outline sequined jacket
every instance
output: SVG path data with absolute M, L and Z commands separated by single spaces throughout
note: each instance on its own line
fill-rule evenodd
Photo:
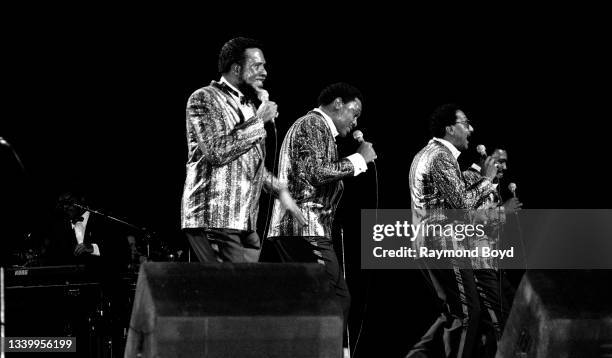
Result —
M 213 81 L 209 86 L 198 89 L 188 98 L 186 114 L 188 158 L 186 165 L 186 177 L 182 199 L 181 214 L 182 228 L 229 228 L 241 230 L 254 230 L 256 226 L 260 194 L 263 187 L 277 194 L 280 189 L 278 180 L 273 180 L 271 175 L 264 166 L 266 133 L 262 119 L 256 116 L 245 120 L 237 102 L 223 88 L 218 82 Z
M 484 235 L 478 235 L 470 239 L 468 249 L 487 247 L 491 249 L 498 249 L 498 241 L 506 221 L 505 211 L 501 205 L 501 195 L 495 190 L 488 195 L 484 197 L 476 203 L 474 210 L 471 210 L 470 216 L 471 222 L 475 225 L 479 224 L 484 226 Z M 498 263 L 496 258 L 479 256 L 475 258 L 471 258 L 472 264 L 472 268 L 479 269 L 498 268 Z M 482 175 L 477 171 L 472 168 L 470 168 L 462 173 L 467 185 L 472 185 L 482 179 Z
M 493 190 L 490 194 L 480 199 L 475 205 L 475 209 L 473 212 L 475 222 L 485 222 L 492 230 L 496 230 L 500 225 L 505 223 L 506 219 L 505 213 L 501 204 L 501 197 L 497 190 Z M 482 175 L 471 167 L 463 172 L 463 176 L 467 185 L 470 186 L 478 182 L 482 179 Z
M 290 128 L 285 137 L 280 151 L 279 168 L 279 178 L 282 182 L 286 182 L 290 193 L 300 208 L 307 221 L 307 226 L 299 228 L 293 217 L 283 210 L 277 199 L 275 202 L 268 236 L 272 237 L 281 236 L 317 236 L 331 238 L 331 234 L 333 218 L 343 190 L 342 178 L 354 175 L 354 165 L 346 158 L 338 158 L 337 146 L 331 130 L 322 115 L 315 111 L 311 111 L 296 121 Z
M 472 183 L 466 183 L 457 161 L 448 148 L 438 141 L 432 140 L 414 157 L 410 170 L 409 178 L 411 198 L 411 206 L 413 217 L 413 226 L 420 223 L 427 224 L 437 224 L 444 225 L 460 220 L 468 220 L 467 211 L 463 217 L 464 210 L 472 209 L 493 191 L 493 187 L 489 178 L 482 178 Z M 423 245 L 433 249 L 439 248 L 444 249 L 458 248 L 457 245 L 463 243 L 456 240 L 440 240 L 440 237 L 430 237 L 418 236 L 413 243 L 413 247 L 417 249 Z

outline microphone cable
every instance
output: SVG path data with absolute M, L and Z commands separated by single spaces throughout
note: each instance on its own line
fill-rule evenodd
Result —
M 504 202 L 501 193 L 500 186 L 501 181 L 498 180 L 498 185 L 496 188 L 497 195 L 499 199 L 501 205 L 497 207 L 498 222 L 497 235 L 497 245 L 498 249 L 503 249 L 502 237 L 501 233 L 502 229 L 501 214 Z M 498 289 L 500 310 L 500 314 L 502 317 L 498 317 L 498 321 L 504 316 L 503 305 L 503 298 L 502 294 L 503 292 L 502 283 L 503 275 L 502 268 L 498 266 Z M 501 332 L 501 322 L 498 322 L 498 323 L 499 328 Z M 498 340 L 502 338 L 499 336 Z M 504 213 L 505 216 L 505 210 Z
M 346 268 L 345 253 L 344 238 L 343 229 L 344 228 L 340 227 L 340 237 L 342 260 L 343 277 L 346 284 Z M 347 335 L 347 342 L 349 353 L 349 358 L 350 358 L 350 328 L 349 330 L 348 319 L 347 321 L 346 333 Z M 344 351 L 344 346 L 343 349 Z
M 3 358 L 5 357 L 4 351 L 5 351 L 4 343 L 5 331 L 5 299 L 4 276 L 4 266 L 0 265 L 0 344 L 2 345 L 0 348 L 0 357 Z
M 518 211 L 515 211 L 514 213 L 516 220 L 519 239 L 519 242 L 521 246 L 521 249 L 523 256 L 524 269 L 526 272 L 527 268 L 527 264 L 526 255 L 525 244 L 524 240 Z M 519 199 L 516 195 L 516 185 L 513 186 L 515 186 L 514 190 L 511 190 L 513 197 Z M 511 183 L 509 184 L 513 184 L 515 183 Z
M 521 245 L 521 249 L 523 254 L 524 270 L 527 271 L 527 259 L 524 239 L 518 211 L 515 211 L 515 216 L 517 224 L 517 228 L 519 237 L 519 242 Z
M 371 274 L 368 272 L 366 272 L 367 276 L 366 279 L 366 283 L 364 291 L 364 302 L 360 324 L 353 352 L 353 358 L 357 358 L 358 347 L 363 329 L 365 319 L 367 311 L 369 298 L 370 294 L 371 278 Z M 372 161 L 374 171 L 375 175 L 375 222 L 378 223 L 379 197 L 379 188 L 377 167 L 375 161 Z
M 272 189 L 269 194 L 267 211 L 265 229 L 263 233 L 263 240 L 262 238 L 261 243 L 260 258 L 263 251 L 264 243 L 268 236 L 268 231 L 269 225 L 271 218 L 273 191 L 274 185 L 274 181 L 276 169 L 277 152 L 278 140 L 277 130 L 274 119 L 272 125 L 274 133 L 274 146 L 272 167 L 271 178 L 271 185 Z

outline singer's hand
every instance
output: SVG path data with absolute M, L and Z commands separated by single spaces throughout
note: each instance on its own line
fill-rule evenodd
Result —
M 503 206 L 506 213 L 507 214 L 511 214 L 516 212 L 520 210 L 523 204 L 516 198 L 514 197 L 509 199 L 503 204 Z
M 373 147 L 372 143 L 364 141 L 363 140 L 357 150 L 357 153 L 361 154 L 367 164 L 373 161 L 377 158 L 377 156 L 373 148 Z
M 482 170 L 481 168 L 481 170 L 484 176 L 487 177 L 492 180 L 496 177 L 497 173 L 497 171 L 496 160 L 490 156 L 485 160 Z
M 94 250 L 92 244 L 87 244 L 81 243 L 76 246 L 74 252 L 74 256 L 80 256 L 89 254 L 89 255 L 93 254 Z
M 287 210 L 298 222 L 300 228 L 306 225 L 307 222 L 302 213 L 300 209 L 295 202 L 287 190 L 283 189 L 279 194 L 278 198 L 281 203 L 283 208 Z
M 264 123 L 271 121 L 273 121 L 278 115 L 277 105 L 275 102 L 271 101 L 263 101 L 259 107 L 257 111 L 257 115 L 264 121 Z

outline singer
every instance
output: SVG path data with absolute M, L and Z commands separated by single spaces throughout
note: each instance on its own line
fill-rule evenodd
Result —
M 319 107 L 312 110 L 295 122 L 287 132 L 280 151 L 279 172 L 279 179 L 288 183 L 289 190 L 307 219 L 308 225 L 301 227 L 298 222 L 284 211 L 279 201 L 275 202 L 268 235 L 282 262 L 316 262 L 324 265 L 329 280 L 344 310 L 345 324 L 350 306 L 350 295 L 332 245 L 332 225 L 336 209 L 343 190 L 343 178 L 358 175 L 367 170 L 367 164 L 377 158 L 371 143 L 362 141 L 355 153 L 345 158 L 339 158 L 335 139 L 338 135 L 346 137 L 356 125 L 362 110 L 362 95 L 354 86 L 343 83 L 335 83 L 323 89 L 318 98 Z
M 96 262 L 97 258 L 113 255 L 118 255 L 121 251 L 118 247 L 108 247 L 117 242 L 109 239 L 116 234 L 110 231 L 111 227 L 105 219 L 99 217 L 80 207 L 89 205 L 86 197 L 80 189 L 74 189 L 60 194 L 56 207 L 58 216 L 54 221 L 50 240 L 45 240 L 43 263 L 47 265 L 60 265 Z M 116 256 L 110 262 L 116 263 Z
M 210 85 L 197 90 L 188 98 L 186 116 L 188 157 L 186 167 L 186 174 L 181 211 L 182 227 L 200 262 L 258 262 L 261 247 L 260 239 L 255 230 L 261 191 L 263 187 L 276 196 L 289 213 L 295 216 L 298 223 L 306 222 L 295 203 L 279 180 L 273 180 L 272 175 L 264 166 L 266 132 L 263 125 L 272 121 L 278 115 L 277 104 L 262 96 L 260 105 L 256 108 L 255 103 L 259 93 L 264 93 L 263 84 L 267 76 L 266 63 L 260 43 L 252 39 L 240 37 L 229 40 L 222 48 L 218 58 L 218 67 L 221 77 L 219 81 L 212 81 Z
M 480 210 L 486 207 L 493 208 L 497 208 L 503 212 L 503 214 L 511 214 L 521 209 L 522 203 L 515 197 L 510 198 L 502 203 L 502 197 L 500 187 L 499 185 L 504 176 L 507 166 L 508 155 L 506 150 L 500 148 L 496 148 L 491 156 L 497 169 L 496 177 L 492 180 L 494 192 L 482 200 L 482 202 L 476 205 Z M 487 157 L 486 152 L 479 151 L 482 158 L 478 164 L 474 163 L 465 171 L 463 173 L 464 178 L 468 184 L 472 184 L 478 181 L 482 178 L 482 168 L 484 161 Z M 483 151 L 485 150 L 483 145 L 479 145 L 479 148 Z
M 87 209 L 96 202 L 79 183 L 72 183 L 69 190 L 66 190 L 59 195 L 53 220 L 49 224 L 49 232 L 43 235 L 42 252 L 40 264 L 44 266 L 69 265 L 83 265 L 85 269 L 84 273 L 91 282 L 100 282 L 102 301 L 81 299 L 73 302 L 82 302 L 83 305 L 73 305 L 67 313 L 76 326 L 72 327 L 72 334 L 87 343 L 92 327 L 97 326 L 91 319 L 95 319 L 93 313 L 99 310 L 108 324 L 103 333 L 114 342 L 121 342 L 124 336 L 125 318 L 129 316 L 129 307 L 125 306 L 126 299 L 131 294 L 123 276 L 129 261 L 129 249 L 125 236 L 125 228 Z M 77 323 L 76 317 L 89 317 L 89 325 Z M 46 299 L 41 296 L 41 302 Z M 68 296 L 63 299 L 71 300 Z M 56 308 L 49 306 L 51 310 Z
M 464 112 L 455 104 L 446 104 L 436 109 L 430 119 L 430 129 L 433 137 L 429 142 L 413 159 L 409 176 L 413 225 L 423 222 L 437 223 L 441 220 L 447 220 L 440 213 L 447 209 L 474 209 L 478 203 L 494 191 L 492 181 L 498 172 L 492 158 L 487 158 L 482 169 L 483 176 L 477 181 L 468 185 L 463 177 L 457 159 L 461 152 L 467 150 L 470 136 L 474 129 Z M 491 325 L 485 318 L 471 265 L 470 259 L 451 259 L 435 262 L 421 262 L 425 276 L 436 292 L 441 314 L 428 331 L 412 349 L 406 357 L 429 357 L 443 345 L 446 357 L 473 357 L 488 356 L 482 351 L 489 347 L 483 347 L 480 342 L 480 329 Z M 464 243 L 435 236 L 417 238 L 414 242 L 416 249 L 424 245 L 429 248 L 449 248 Z M 444 344 L 438 339 L 443 336 Z
M 490 319 L 493 329 L 482 330 L 491 347 L 490 351 L 495 351 L 495 345 L 501 338 L 505 324 L 509 315 L 515 292 L 515 288 L 510 283 L 503 270 L 499 269 L 495 259 L 476 258 L 472 260 L 472 265 L 476 279 L 476 285 L 487 314 L 482 314 Z M 507 216 L 521 209 L 522 204 L 517 198 L 513 197 L 503 202 L 499 184 L 507 168 L 507 153 L 504 149 L 496 148 L 491 156 L 497 169 L 497 174 L 493 181 L 494 191 L 475 205 L 476 209 L 473 216 L 475 223 L 484 224 L 484 235 L 473 240 L 475 244 L 495 248 L 499 248 Z M 482 167 L 486 156 L 483 145 L 479 145 L 481 157 L 479 164 L 473 164 L 470 168 L 463 172 L 463 176 L 469 186 L 481 181 L 483 173 Z

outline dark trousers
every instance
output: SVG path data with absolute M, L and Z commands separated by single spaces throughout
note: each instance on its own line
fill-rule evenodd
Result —
M 269 238 L 263 252 L 261 262 L 287 262 L 318 263 L 324 266 L 326 275 L 333 290 L 343 309 L 344 321 L 345 327 L 349 313 L 351 297 L 333 246 L 331 238 L 319 237 L 277 237 Z
M 199 228 L 197 229 L 183 229 L 197 257 L 200 262 L 258 262 L 261 249 L 261 244 L 260 239 L 256 232 L 231 229 L 209 229 Z
M 445 263 L 440 266 L 434 266 L 430 264 L 424 264 L 423 271 L 427 280 L 433 287 L 439 299 L 441 314 L 419 342 L 412 349 L 406 357 L 461 357 L 465 358 L 478 357 L 495 357 L 496 343 L 500 338 L 511 307 L 512 300 L 515 291 L 507 280 L 497 271 L 489 269 L 474 270 L 462 268 L 466 264 L 443 266 L 450 263 Z M 452 269 L 442 269 L 438 267 L 456 267 Z
M 507 321 L 516 291 L 508 279 L 507 279 L 503 270 L 483 269 L 478 269 L 474 271 L 477 287 L 482 304 L 487 311 L 493 325 L 491 330 L 489 326 L 485 331 L 495 333 L 494 341 L 498 343 L 502 336 L 506 321 Z

